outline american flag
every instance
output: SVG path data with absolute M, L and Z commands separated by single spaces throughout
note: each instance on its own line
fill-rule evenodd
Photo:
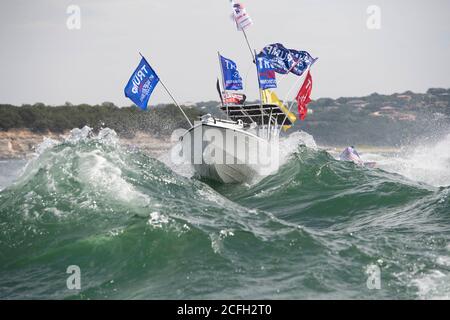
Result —
M 235 3 L 233 2 L 235 1 L 231 0 L 231 3 L 233 11 L 233 16 L 238 30 L 241 31 L 245 30 L 248 27 L 253 24 L 253 23 L 249 15 L 247 14 L 245 9 L 243 5 L 239 3 Z

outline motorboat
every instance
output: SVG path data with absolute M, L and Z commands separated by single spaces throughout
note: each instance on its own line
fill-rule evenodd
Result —
M 213 180 L 224 183 L 239 183 L 251 181 L 255 176 L 270 173 L 278 168 L 278 139 L 281 126 L 293 124 L 279 106 L 275 104 L 244 104 L 242 105 L 225 105 L 220 107 L 228 119 L 216 118 L 209 114 L 203 116 L 181 137 L 183 154 L 186 160 L 193 165 L 196 175 L 201 178 Z

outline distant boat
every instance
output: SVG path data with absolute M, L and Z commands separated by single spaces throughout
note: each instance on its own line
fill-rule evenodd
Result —
M 349 146 L 351 147 L 346 147 L 342 152 L 339 157 L 339 160 L 343 161 L 352 162 L 358 165 L 363 166 L 370 168 L 374 168 L 376 166 L 376 162 L 364 162 L 361 158 L 359 154 L 353 146 Z

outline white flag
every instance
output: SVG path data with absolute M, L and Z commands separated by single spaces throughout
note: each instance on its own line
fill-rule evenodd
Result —
M 231 3 L 233 11 L 233 16 L 236 23 L 237 29 L 240 31 L 244 30 L 248 27 L 253 24 L 253 23 L 249 15 L 247 14 L 245 9 L 243 5 L 239 3 L 235 3 L 233 2 L 235 1 L 231 0 Z

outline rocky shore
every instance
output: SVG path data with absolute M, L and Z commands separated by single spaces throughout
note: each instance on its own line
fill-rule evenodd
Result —
M 0 131 L 0 159 L 20 159 L 27 158 L 35 152 L 38 145 L 43 142 L 44 138 L 50 138 L 56 140 L 62 141 L 69 132 L 62 133 L 45 132 L 47 133 L 36 133 L 26 129 L 13 129 L 6 131 Z M 120 142 L 127 147 L 140 149 L 153 157 L 157 157 L 172 147 L 173 143 L 168 140 L 162 139 L 143 132 L 138 132 L 134 137 L 129 139 L 125 138 L 120 138 Z

